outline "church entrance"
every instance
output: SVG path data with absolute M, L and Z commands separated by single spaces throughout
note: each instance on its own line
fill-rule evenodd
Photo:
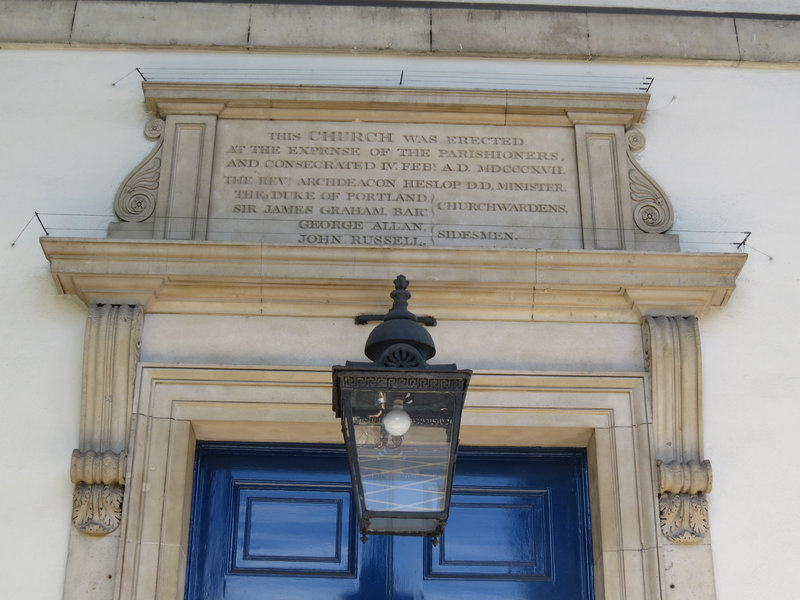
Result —
M 186 600 L 244 600 L 255 599 L 296 600 L 486 600 L 540 599 L 545 600 L 590 600 L 593 596 L 586 456 L 582 449 L 463 448 L 459 450 L 448 525 L 437 547 L 428 538 L 372 536 L 363 544 L 359 539 L 345 452 L 342 446 L 199 443 L 197 450 Z

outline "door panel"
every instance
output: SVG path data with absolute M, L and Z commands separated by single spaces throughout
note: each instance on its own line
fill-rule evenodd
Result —
M 428 600 L 514 599 L 575 600 L 592 598 L 591 555 L 589 540 L 587 491 L 584 452 L 575 450 L 554 450 L 464 449 L 459 451 L 449 520 L 439 545 L 435 547 L 426 540 L 410 538 L 395 541 L 394 552 L 395 563 L 419 565 L 412 576 L 407 569 L 394 569 L 393 586 L 397 598 L 424 598 Z
M 324 599 L 339 600 L 387 598 L 387 538 L 376 538 L 363 545 L 358 540 L 352 500 L 352 491 L 345 453 L 340 447 L 225 444 L 199 444 L 197 452 L 187 599 L 207 600 L 282 599 L 313 600 Z
M 453 525 L 443 534 L 440 547 L 432 549 L 430 564 L 427 575 L 431 578 L 463 577 L 474 578 L 545 577 L 550 570 L 549 534 L 546 493 L 534 492 L 511 494 L 502 491 L 468 492 L 460 490 L 453 497 L 448 525 Z
M 266 484 L 258 487 L 246 486 L 236 483 L 234 487 L 234 497 L 238 505 L 234 528 L 235 542 L 231 572 L 285 573 L 293 575 L 312 574 L 322 576 L 353 575 L 355 571 L 355 553 L 352 549 L 350 495 L 345 489 L 323 489 L 306 485 L 292 486 L 288 489 L 279 484 Z
M 438 547 L 427 538 L 371 536 L 364 545 L 359 540 L 345 453 L 343 447 L 201 443 L 198 447 L 186 599 L 191 600 L 247 600 L 252 598 L 288 600 L 427 599 L 433 600 L 508 599 L 576 600 L 592 598 L 585 456 L 580 450 L 460 449 L 449 521 Z

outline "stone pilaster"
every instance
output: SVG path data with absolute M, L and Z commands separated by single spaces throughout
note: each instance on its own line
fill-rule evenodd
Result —
M 85 336 L 80 441 L 80 447 L 72 452 L 70 474 L 75 486 L 73 501 L 73 533 L 70 539 L 66 571 L 64 600 L 89 598 L 107 600 L 113 599 L 116 582 L 117 559 L 121 533 L 120 527 L 127 467 L 127 446 L 130 428 L 134 373 L 139 354 L 143 313 L 138 305 L 89 305 Z
M 126 449 L 131 409 L 134 372 L 140 344 L 142 313 L 141 307 L 123 305 L 91 305 L 89 309 L 85 338 L 81 419 L 80 448 L 73 452 L 71 463 L 71 480 L 76 484 L 73 503 L 73 524 L 80 532 L 92 535 L 105 535 L 115 530 L 120 523 L 127 456 Z
M 715 596 L 706 494 L 712 490 L 712 474 L 710 462 L 704 459 L 702 452 L 702 392 L 700 340 L 696 317 L 658 316 L 646 318 L 643 327 L 646 367 L 651 372 L 653 425 L 660 528 L 662 535 L 658 542 L 664 598 L 685 598 L 690 591 L 693 599 L 713 600 Z
M 671 541 L 677 543 L 695 543 L 701 541 L 708 530 L 707 507 L 704 495 L 711 491 L 712 481 L 711 464 L 702 457 L 702 391 L 699 332 L 696 317 L 647 317 L 644 326 L 645 352 L 652 380 L 652 394 L 656 460 L 662 533 Z

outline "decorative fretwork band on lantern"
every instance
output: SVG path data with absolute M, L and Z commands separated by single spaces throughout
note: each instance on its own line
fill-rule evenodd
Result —
M 411 388 L 421 390 L 427 389 L 440 390 L 460 390 L 463 386 L 462 382 L 452 380 L 427 377 L 387 376 L 376 377 L 374 376 L 347 376 L 342 378 L 342 387 L 346 389 L 365 387 L 379 387 L 391 389 L 400 389 Z

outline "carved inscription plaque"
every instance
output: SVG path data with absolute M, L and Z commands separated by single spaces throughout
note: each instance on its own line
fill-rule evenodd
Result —
M 581 248 L 581 232 L 574 131 L 570 128 L 277 121 L 220 120 L 217 127 L 208 228 L 208 240 L 238 240 L 285 244 L 366 245 L 374 246 L 474 246 L 500 248 Z

